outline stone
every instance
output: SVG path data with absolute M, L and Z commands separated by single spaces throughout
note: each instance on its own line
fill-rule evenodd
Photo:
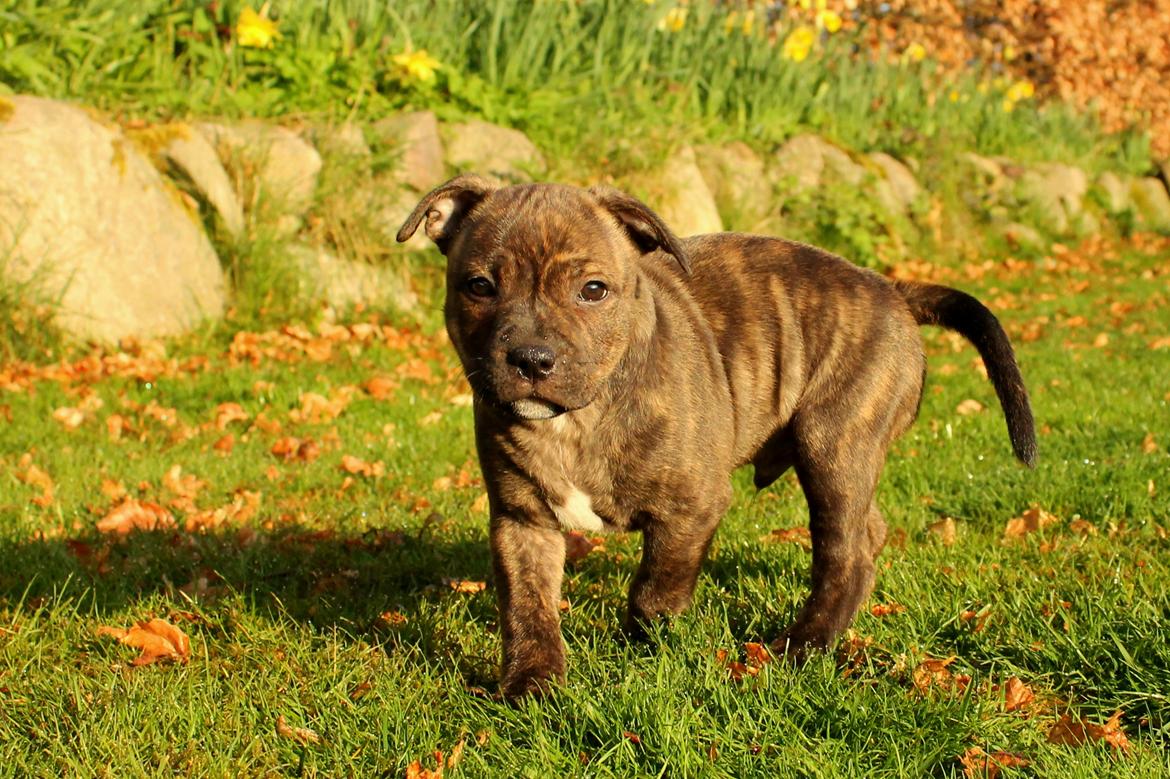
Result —
M 320 155 L 312 145 L 288 128 L 255 120 L 247 120 L 233 124 L 199 123 L 193 125 L 216 149 L 226 166 L 254 171 L 254 182 L 263 198 L 275 206 L 276 212 L 299 218 L 305 214 L 313 202 L 322 162 Z
M 1057 234 L 1063 234 L 1068 232 L 1083 209 L 1083 199 L 1088 190 L 1088 178 L 1084 171 L 1072 166 L 1056 163 L 1042 163 L 1024 171 L 1017 183 L 1017 192 L 1019 199 L 1034 211 L 1036 217 L 1043 226 Z
M 866 175 L 865 169 L 853 161 L 846 152 L 816 135 L 802 134 L 789 139 L 774 155 L 770 171 L 771 179 L 787 194 L 798 194 L 818 188 L 829 181 L 855 186 L 861 185 Z
M 165 161 L 172 170 L 188 181 L 198 197 L 208 204 L 217 216 L 225 231 L 233 238 L 238 238 L 243 234 L 245 225 L 243 210 L 233 185 L 217 153 L 205 136 L 192 130 L 190 126 L 182 122 L 161 127 L 165 134 L 152 136 L 161 139 L 157 152 L 159 158 Z
M 325 125 L 312 128 L 311 137 L 315 148 L 324 155 L 331 156 L 366 158 L 371 157 L 372 151 L 367 141 L 361 125 L 351 122 L 345 122 L 339 125 Z
M 223 313 L 226 287 L 221 265 L 196 213 L 132 141 L 116 125 L 96 119 L 81 108 L 55 100 L 18 96 L 2 98 L 11 109 L 0 121 L 0 171 L 0 256 L 7 257 L 5 283 L 26 283 L 55 306 L 55 322 L 73 337 L 113 343 L 125 337 L 156 337 L 181 333 Z
M 737 141 L 719 145 L 695 146 L 694 155 L 703 178 L 716 203 L 723 222 L 731 228 L 753 233 L 770 232 L 778 226 L 778 221 L 772 214 L 772 187 L 766 175 L 763 159 L 745 143 Z
M 389 148 L 397 158 L 392 174 L 394 180 L 411 187 L 420 195 L 427 192 L 447 179 L 444 161 L 444 149 L 435 115 L 430 110 L 393 115 L 379 120 L 370 129 L 381 145 Z
M 544 157 L 534 144 L 520 131 L 492 124 L 479 120 L 472 120 L 468 122 L 444 125 L 441 130 L 448 165 L 460 172 L 471 172 L 495 178 L 506 184 L 529 182 L 544 174 L 546 167 Z
M 1033 227 L 1017 222 L 1002 223 L 999 228 L 1001 235 L 1013 245 L 1018 248 L 1033 251 L 1042 251 L 1046 249 L 1047 242 L 1041 233 Z
M 966 163 L 977 175 L 982 185 L 992 189 L 999 189 L 1006 178 L 1006 174 L 1002 165 L 998 162 L 990 158 L 982 156 L 972 152 L 964 152 L 959 157 L 960 161 Z
M 658 167 L 628 177 L 623 186 L 633 194 L 643 199 L 666 223 L 677 235 L 682 236 L 721 232 L 723 225 L 715 199 L 708 187 L 697 163 L 694 148 L 685 146 Z
M 1131 185 L 1130 193 L 1135 210 L 1143 226 L 1149 229 L 1165 231 L 1170 231 L 1170 195 L 1162 181 L 1154 177 L 1143 177 L 1134 179 Z
M 1100 199 L 1106 212 L 1111 215 L 1119 214 L 1131 209 L 1130 184 L 1119 175 L 1111 171 L 1107 171 L 1100 174 L 1095 183 L 1095 189 L 1100 195 Z
M 882 152 L 868 154 L 868 159 L 880 170 L 882 179 L 888 186 L 889 197 L 886 203 L 888 210 L 895 212 L 906 212 L 921 195 L 922 189 L 913 173 L 907 165 L 890 155 Z
M 343 309 L 359 304 L 370 306 L 388 305 L 402 311 L 415 310 L 418 305 L 417 296 L 411 288 L 409 275 L 405 265 L 377 265 L 365 262 L 341 258 L 323 248 L 304 244 L 293 244 L 288 249 L 288 256 L 297 268 L 300 281 L 300 293 L 304 298 L 321 300 L 334 308 Z

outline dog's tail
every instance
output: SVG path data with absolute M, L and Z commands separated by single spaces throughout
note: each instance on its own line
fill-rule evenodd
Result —
M 1009 340 L 1000 323 L 987 307 L 971 295 L 945 286 L 900 280 L 894 282 L 918 324 L 938 325 L 958 332 L 973 344 L 981 356 L 1004 412 L 1014 453 L 1023 462 L 1029 466 L 1034 464 L 1037 447 L 1033 417 L 1027 392 Z

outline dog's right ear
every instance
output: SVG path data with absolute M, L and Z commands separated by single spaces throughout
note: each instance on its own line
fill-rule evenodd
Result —
M 414 234 L 425 217 L 426 221 L 424 231 L 445 256 L 452 237 L 457 233 L 464 217 L 488 194 L 496 188 L 490 181 L 473 174 L 461 174 L 436 188 L 423 197 L 398 231 L 396 238 L 399 243 L 409 240 Z
M 634 243 L 643 252 L 658 250 L 672 256 L 685 273 L 690 274 L 691 270 L 690 259 L 680 240 L 658 215 L 643 202 L 617 189 L 607 186 L 595 186 L 588 189 L 602 207 L 611 213 L 625 229 Z

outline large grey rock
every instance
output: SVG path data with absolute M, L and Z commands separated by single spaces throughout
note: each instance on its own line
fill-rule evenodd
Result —
M 1142 223 L 1147 228 L 1157 230 L 1170 231 L 1170 195 L 1167 191 L 1166 187 L 1160 179 L 1152 177 L 1135 178 L 1132 183 L 1130 192 L 1134 208 Z
M 1004 187 L 1007 175 L 1002 165 L 995 160 L 972 152 L 965 152 L 959 155 L 959 160 L 967 165 L 974 176 L 976 183 L 989 190 L 996 191 Z
M 316 126 L 311 129 L 310 136 L 315 147 L 322 155 L 358 158 L 366 158 L 372 155 L 372 151 L 365 137 L 364 131 L 360 125 L 352 122 L 345 122 L 337 125 L 331 124 Z
M 199 123 L 193 126 L 216 148 L 225 164 L 251 174 L 263 199 L 277 207 L 278 212 L 298 217 L 302 216 L 312 204 L 322 163 L 320 155 L 312 145 L 288 128 L 255 120 L 247 120 L 233 124 Z
M 1123 213 L 1131 207 L 1130 184 L 1119 175 L 1111 171 L 1106 171 L 1099 175 L 1095 183 L 1096 189 L 1100 194 L 1106 212 L 1111 215 Z
M 818 188 L 828 181 L 859 187 L 867 174 L 864 168 L 853 161 L 845 151 L 816 135 L 804 134 L 789 139 L 774 155 L 770 170 L 771 178 L 788 193 L 797 194 Z
M 652 209 L 658 213 L 675 233 L 682 236 L 721 232 L 723 227 L 718 208 L 698 166 L 694 150 L 686 145 L 657 168 L 630 176 L 624 184 L 631 192 L 643 198 Z
M 335 308 L 344 309 L 357 304 L 370 305 L 389 305 L 404 311 L 415 309 L 418 304 L 417 296 L 411 288 L 409 276 L 403 265 L 378 265 L 341 258 L 322 248 L 297 243 L 288 248 L 289 256 L 299 273 L 301 295 L 307 298 L 320 299 Z
M 921 194 L 922 189 L 913 173 L 907 165 L 890 155 L 883 152 L 876 152 L 867 156 L 881 173 L 881 181 L 887 186 L 878 188 L 880 197 L 885 199 L 884 205 L 892 212 L 907 212 Z
M 1024 171 L 1018 182 L 1018 192 L 1021 199 L 1034 209 L 1036 215 L 1045 226 L 1057 233 L 1067 233 L 1076 223 L 1077 218 L 1083 210 L 1083 199 L 1088 190 L 1088 178 L 1084 171 L 1072 166 L 1056 163 L 1042 163 Z
M 93 119 L 85 110 L 62 102 L 22 96 L 0 98 L 0 161 L 0 257 L 5 257 L 6 282 L 29 283 L 58 305 L 56 321 L 65 331 L 87 340 L 114 341 L 127 336 L 159 336 L 179 333 L 223 312 L 226 288 L 220 263 L 194 211 L 186 206 L 180 193 L 167 183 L 143 153 L 116 127 Z
M 694 155 L 703 178 L 717 205 L 723 222 L 733 228 L 749 232 L 768 232 L 778 225 L 773 213 L 771 184 L 765 174 L 764 161 L 746 143 L 736 141 L 717 146 L 713 145 L 695 147 Z
M 396 163 L 391 175 L 394 180 L 411 187 L 418 193 L 425 193 L 445 180 L 444 150 L 434 112 L 421 111 L 394 115 L 381 119 L 372 126 L 372 134 L 396 156 Z
M 544 157 L 532 142 L 520 131 L 477 120 L 446 125 L 441 130 L 448 165 L 460 171 L 474 172 L 495 178 L 507 183 L 527 182 L 543 174 L 546 168 Z
M 151 128 L 147 139 L 157 142 L 156 152 L 159 158 L 188 180 L 198 196 L 207 203 L 218 217 L 225 231 L 234 238 L 239 238 L 243 233 L 245 225 L 243 210 L 233 185 L 216 151 L 204 135 L 196 132 L 186 123 L 175 123 L 157 128 Z

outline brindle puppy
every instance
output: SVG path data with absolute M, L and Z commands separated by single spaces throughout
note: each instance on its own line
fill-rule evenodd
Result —
M 811 595 L 776 646 L 794 657 L 831 645 L 873 589 L 876 559 L 887 531 L 874 497 L 888 447 L 915 419 L 923 388 L 925 362 L 918 324 L 936 324 L 956 330 L 977 346 L 1003 406 L 1015 455 L 1030 465 L 1036 452 L 1029 400 L 1008 339 L 994 316 L 973 297 L 947 287 L 889 280 L 811 246 L 775 238 L 727 233 L 679 239 L 648 206 L 617 190 L 542 184 L 498 188 L 481 178 L 464 174 L 424 196 L 396 236 L 407 241 L 425 218 L 425 232 L 448 258 L 445 322 L 475 395 L 476 439 L 491 505 L 490 535 L 503 638 L 502 692 L 509 697 L 543 689 L 566 672 L 558 609 L 565 554 L 564 530 L 643 532 L 645 550 L 630 591 L 627 629 L 638 635 L 646 621 L 688 608 L 707 548 L 732 496 L 729 474 L 740 465 L 754 464 L 756 486 L 764 488 L 793 466 L 807 498 L 813 547 Z

